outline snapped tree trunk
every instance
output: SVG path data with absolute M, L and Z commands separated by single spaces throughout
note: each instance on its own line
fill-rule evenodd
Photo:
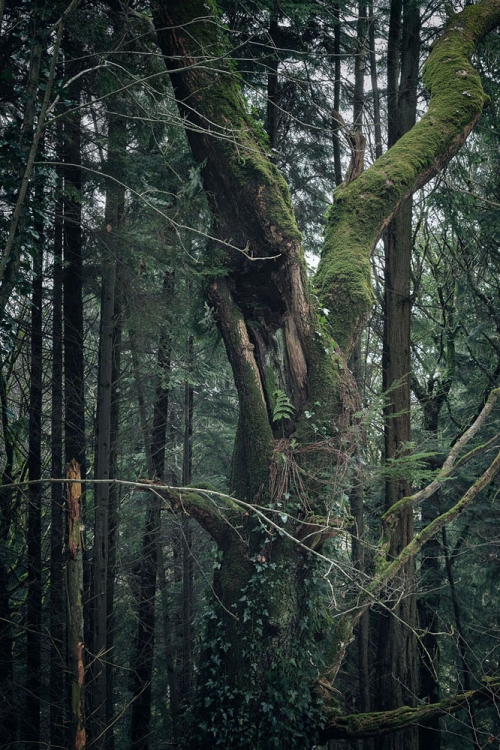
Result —
M 83 541 L 81 507 L 82 491 L 80 466 L 75 460 L 66 465 L 67 491 L 68 536 L 66 570 L 66 582 L 68 597 L 68 622 L 67 629 L 70 687 L 70 750 L 84 750 L 87 742 L 85 723 L 84 705 L 85 669 L 83 593 Z

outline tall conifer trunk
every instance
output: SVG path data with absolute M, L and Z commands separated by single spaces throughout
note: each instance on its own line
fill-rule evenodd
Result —
M 131 741 L 133 750 L 146 750 L 149 746 L 149 732 L 151 713 L 151 691 L 152 685 L 156 619 L 155 610 L 158 567 L 158 548 L 160 543 L 161 521 L 161 498 L 156 493 L 148 496 L 140 570 L 139 593 L 137 611 L 138 628 L 136 638 L 134 659 L 132 665 L 134 702 L 132 708 Z M 169 325 L 169 307 L 173 290 L 173 276 L 168 270 L 164 276 L 163 291 L 163 302 L 166 312 L 166 322 L 161 332 L 157 355 L 157 385 L 153 410 L 153 424 L 150 445 L 151 464 L 156 478 L 162 480 L 164 476 L 166 438 L 170 386 L 169 381 L 170 375 L 171 333 Z
M 115 285 L 112 370 L 110 432 L 110 464 L 109 473 L 110 479 L 117 478 L 118 468 L 119 430 L 120 412 L 120 392 L 123 315 L 123 307 L 122 303 L 123 287 L 120 272 L 120 264 L 117 262 Z M 115 578 L 117 569 L 117 553 L 119 521 L 119 506 L 120 496 L 118 484 L 111 484 L 109 491 L 108 544 L 107 595 L 106 653 L 113 655 L 114 651 L 116 623 L 114 609 Z M 106 750 L 114 750 L 114 711 L 115 701 L 114 678 L 115 674 L 114 659 L 110 657 L 106 662 L 106 725 L 108 729 L 106 739 Z
M 182 570 L 182 633 L 181 666 L 178 682 L 181 702 L 188 706 L 191 702 L 193 668 L 192 657 L 192 628 L 193 606 L 193 567 L 192 530 L 189 518 L 185 518 L 182 523 L 181 530 Z M 192 382 L 193 358 L 193 337 L 189 336 L 187 344 L 187 376 L 184 386 L 184 426 L 182 486 L 190 486 L 192 479 L 192 466 L 193 404 L 194 390 Z
M 63 302 L 64 436 L 65 466 L 78 464 L 78 477 L 84 480 L 86 473 L 85 394 L 83 299 L 83 266 L 82 209 L 81 200 L 83 183 L 81 164 L 82 126 L 80 109 L 76 109 L 65 117 L 63 143 Z M 70 664 L 69 690 L 72 694 L 83 695 L 83 688 L 79 682 L 79 668 L 83 669 L 86 661 L 85 650 L 89 648 L 90 633 L 88 616 L 85 635 L 80 631 L 84 628 L 83 606 L 88 607 L 89 582 L 84 540 L 84 526 L 80 521 L 85 512 L 85 493 L 78 497 L 78 516 L 73 527 L 76 537 L 69 553 L 72 563 L 67 562 L 67 586 L 71 575 L 72 593 L 68 595 L 73 604 L 73 611 L 68 611 L 67 639 Z M 69 79 L 74 79 L 68 94 L 76 104 L 80 105 L 82 80 L 78 75 L 81 69 L 81 50 L 68 33 L 65 38 L 64 47 L 68 59 L 65 72 Z M 80 698 L 72 699 L 70 705 L 70 739 L 72 749 L 82 736 L 83 710 Z M 84 579 L 80 589 L 80 572 Z M 84 489 L 85 485 L 80 485 L 79 489 Z
M 65 724 L 65 675 L 66 663 L 65 630 L 66 604 L 64 576 L 63 484 L 53 483 L 51 487 L 50 568 L 50 626 L 51 640 L 50 663 L 50 714 L 51 742 L 54 747 L 64 746 L 66 741 Z M 62 316 L 63 272 L 62 258 L 63 230 L 62 218 L 63 208 L 61 175 L 59 174 L 55 207 L 55 222 L 52 311 L 51 449 L 51 476 L 57 479 L 63 477 L 63 321 Z M 61 126 L 57 132 L 62 137 Z
M 410 285 L 412 245 L 412 202 L 410 197 L 401 207 L 387 229 L 385 240 L 385 291 L 383 361 L 383 388 L 387 401 L 384 411 L 385 421 L 385 458 L 389 461 L 398 457 L 410 440 L 410 320 L 411 316 Z M 417 667 L 415 576 L 414 562 L 410 562 L 402 571 L 388 601 L 389 611 L 381 611 L 379 615 L 379 628 L 376 705 L 379 710 L 386 710 L 405 705 L 414 705 L 418 690 Z M 419 46 L 419 9 L 414 0 L 394 0 L 391 4 L 391 25 L 389 33 L 388 68 L 388 98 L 389 148 L 414 125 L 416 116 L 416 90 L 418 78 Z M 392 538 L 390 553 L 395 558 L 413 537 L 413 510 L 409 507 L 399 518 L 397 530 Z M 417 750 L 418 734 L 414 728 L 379 739 L 377 745 L 379 750 Z M 386 482 L 385 510 L 412 493 L 407 480 L 396 476 Z
M 108 115 L 108 157 L 106 169 L 110 177 L 107 183 L 101 267 L 102 276 L 97 418 L 96 447 L 96 479 L 108 481 L 111 477 L 112 440 L 115 436 L 112 427 L 113 407 L 113 378 L 116 337 L 115 298 L 117 259 L 120 249 L 119 236 L 124 207 L 124 189 L 118 181 L 125 143 L 124 128 L 120 116 L 113 113 Z M 93 648 L 96 660 L 93 669 L 92 697 L 93 701 L 92 728 L 95 743 L 98 736 L 98 747 L 104 748 L 108 742 L 107 735 L 113 733 L 112 722 L 108 725 L 109 712 L 113 704 L 108 705 L 107 700 L 111 698 L 107 689 L 107 678 L 113 658 L 108 649 L 110 645 L 110 632 L 108 621 L 114 605 L 108 594 L 110 527 L 110 484 L 101 480 L 96 486 L 93 570 Z
M 21 733 L 27 750 L 38 750 L 40 742 L 42 618 L 42 547 L 41 524 L 42 500 L 41 470 L 42 418 L 43 366 L 42 333 L 43 283 L 43 224 L 38 220 L 34 225 L 40 238 L 34 260 L 34 277 L 32 285 L 30 391 L 29 423 L 28 476 L 31 483 L 28 492 L 27 565 L 26 668 L 26 712 L 24 716 Z M 39 184 L 36 194 L 39 204 L 44 205 Z
M 15 496 L 15 489 L 11 485 L 15 481 L 14 470 L 14 446 L 10 431 L 6 384 L 2 367 L 0 369 L 0 402 L 5 459 L 2 472 L 0 488 L 0 693 L 1 697 L 0 708 L 0 732 L 7 742 L 14 743 L 17 735 L 18 714 L 17 707 L 17 698 L 14 694 L 13 685 L 13 645 L 11 595 L 10 585 L 11 581 L 10 559 L 7 553 Z

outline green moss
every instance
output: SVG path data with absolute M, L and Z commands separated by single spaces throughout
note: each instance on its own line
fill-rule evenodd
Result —
M 436 43 L 425 67 L 424 80 L 431 93 L 429 108 L 422 120 L 356 180 L 335 193 L 335 201 L 329 213 L 323 253 L 316 278 L 321 304 L 329 308 L 331 312 L 329 319 L 332 334 L 344 350 L 370 310 L 372 303 L 369 260 L 373 248 L 389 218 L 401 201 L 438 171 L 460 145 L 482 110 L 486 99 L 480 80 L 469 59 L 480 37 L 490 29 L 500 13 L 494 3 L 481 3 L 465 9 L 460 21 L 453 20 L 441 39 Z

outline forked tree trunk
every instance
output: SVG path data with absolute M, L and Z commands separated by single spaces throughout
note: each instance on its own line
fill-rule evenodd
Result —
M 207 16 L 215 10 L 214 3 L 201 0 L 153 0 L 153 18 L 194 156 L 198 161 L 217 222 L 218 237 L 205 261 L 218 269 L 224 256 L 224 273 L 211 279 L 208 292 L 231 365 L 239 398 L 239 419 L 233 461 L 232 498 L 203 492 L 164 490 L 175 511 L 185 508 L 212 536 L 221 551 L 214 580 L 213 616 L 207 626 L 190 747 L 276 748 L 284 749 L 312 747 L 326 705 L 317 698 L 317 673 L 334 680 L 358 616 L 349 612 L 332 622 L 320 571 L 307 546 L 320 550 L 325 539 L 339 531 L 331 521 L 333 508 L 320 478 L 334 469 L 340 439 L 357 405 L 356 389 L 345 363 L 355 344 L 371 306 L 369 255 L 385 226 L 404 200 L 447 162 L 464 141 L 483 108 L 484 94 L 468 59 L 478 39 L 500 20 L 500 4 L 491 0 L 466 9 L 435 46 L 425 73 L 433 94 L 430 113 L 374 165 L 349 184 L 335 190 L 336 201 L 330 213 L 316 285 L 320 306 L 329 310 L 327 324 L 321 320 L 307 280 L 298 231 L 284 180 L 271 162 L 247 111 L 231 66 L 225 66 L 228 50 L 218 21 Z M 365 596 L 379 592 L 383 585 L 418 548 L 419 539 L 393 564 L 385 558 Z M 259 518 L 256 506 L 267 506 L 272 524 Z M 276 417 L 277 404 L 288 404 L 284 416 Z M 447 116 L 450 106 L 460 111 L 452 121 Z M 308 477 L 302 488 L 293 481 L 296 476 Z M 463 97 L 465 75 L 470 96 Z M 439 93 L 446 88 L 445 103 L 440 103 Z M 343 442 L 342 456 L 353 449 Z

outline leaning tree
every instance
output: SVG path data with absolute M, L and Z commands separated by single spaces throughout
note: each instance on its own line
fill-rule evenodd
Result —
M 470 60 L 480 40 L 500 23 L 500 0 L 484 0 L 451 18 L 425 64 L 424 83 L 431 96 L 426 116 L 365 172 L 336 190 L 328 218 L 321 260 L 313 282 L 309 279 L 287 186 L 269 154 L 268 146 L 245 101 L 221 16 L 213 0 L 152 0 L 154 26 L 194 158 L 199 164 L 214 219 L 204 263 L 207 293 L 231 365 L 239 399 L 239 419 L 233 457 L 230 496 L 199 488 L 178 490 L 155 484 L 173 511 L 190 513 L 209 533 L 219 549 L 213 584 L 213 609 L 209 617 L 198 675 L 198 698 L 193 710 L 191 747 L 304 748 L 331 738 L 367 737 L 400 729 L 433 714 L 457 709 L 470 699 L 492 695 L 498 686 L 494 681 L 472 695 L 458 695 L 437 705 L 356 716 L 341 716 L 332 686 L 359 617 L 391 585 L 404 585 L 404 566 L 425 543 L 466 508 L 497 471 L 500 455 L 456 504 L 420 532 L 398 555 L 391 554 L 391 542 L 409 507 L 430 496 L 449 477 L 464 446 L 484 422 L 497 396 L 494 391 L 479 418 L 455 445 L 431 486 L 398 502 L 385 516 L 373 574 L 370 580 L 352 575 L 344 610 L 332 606 L 329 549 L 331 538 L 343 532 L 343 520 L 336 511 L 335 494 L 346 487 L 350 453 L 359 438 L 357 387 L 346 363 L 361 333 L 371 307 L 370 256 L 384 229 L 406 198 L 436 175 L 460 149 L 488 101 Z

